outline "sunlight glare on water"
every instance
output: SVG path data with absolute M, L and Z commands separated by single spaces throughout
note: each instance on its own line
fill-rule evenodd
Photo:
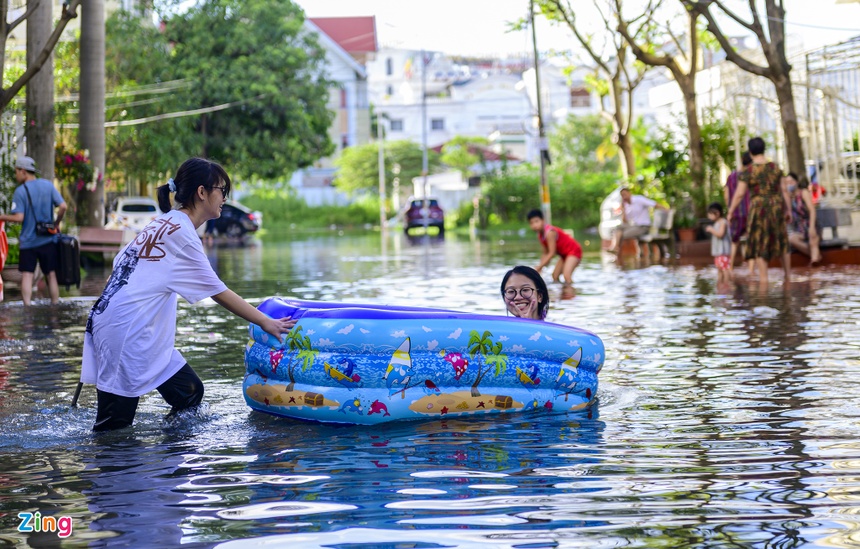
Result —
M 180 302 L 177 346 L 206 383 L 205 405 L 166 424 L 167 406 L 155 392 L 142 398 L 134 428 L 93 437 L 95 388 L 85 386 L 79 409 L 68 408 L 78 378 L 85 316 L 107 273 L 90 273 L 80 293 L 54 309 L 41 304 L 26 312 L 15 302 L 0 305 L 0 446 L 2 450 L 0 544 L 40 546 L 57 542 L 56 533 L 16 533 L 18 512 L 73 516 L 75 530 L 69 544 L 106 546 L 354 547 L 847 547 L 860 545 L 860 396 L 854 389 L 860 369 L 860 269 L 848 267 L 797 271 L 790 286 L 775 277 L 767 291 L 743 284 L 725 293 L 715 289 L 713 268 L 651 266 L 621 270 L 591 254 L 576 273 L 576 299 L 559 302 L 560 288 L 553 285 L 550 320 L 591 330 L 604 339 L 607 355 L 596 407 L 576 414 L 397 423 L 367 427 L 307 423 L 250 412 L 241 395 L 246 324 L 208 300 L 194 306 Z M 395 233 L 381 244 L 378 236 L 326 236 L 213 250 L 209 258 L 228 286 L 255 303 L 273 294 L 308 299 L 434 307 L 502 314 L 499 283 L 507 267 L 537 262 L 537 242 L 512 235 L 490 241 L 449 236 L 443 241 L 410 241 Z

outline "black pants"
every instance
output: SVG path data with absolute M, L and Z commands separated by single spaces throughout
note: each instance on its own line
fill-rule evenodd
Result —
M 178 372 L 161 385 L 156 388 L 167 403 L 173 406 L 168 417 L 182 410 L 194 407 L 201 403 L 204 393 L 204 387 L 201 380 L 189 365 L 185 364 Z M 97 390 L 98 402 L 97 415 L 93 431 L 106 431 L 123 428 L 131 425 L 134 419 L 139 401 L 139 397 L 126 397 L 99 390 Z

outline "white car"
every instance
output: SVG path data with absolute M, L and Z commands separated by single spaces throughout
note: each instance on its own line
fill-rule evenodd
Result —
M 105 229 L 132 230 L 139 233 L 145 226 L 159 215 L 158 203 L 153 199 L 145 197 L 126 197 L 118 199 L 115 211 L 110 214 L 105 225 Z

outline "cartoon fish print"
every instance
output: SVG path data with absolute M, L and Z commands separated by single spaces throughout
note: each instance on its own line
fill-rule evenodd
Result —
M 359 386 L 361 378 L 358 374 L 353 373 L 356 366 L 352 360 L 344 358 L 339 361 L 339 367 L 332 365 L 324 361 L 324 369 L 326 374 L 335 381 L 340 384 L 349 389 L 353 389 Z
M 460 379 L 467 369 L 469 362 L 460 352 L 453 352 L 449 353 L 443 349 L 437 354 L 441 357 L 453 367 L 455 373 L 454 377 L 455 381 Z
M 387 369 L 383 377 L 391 395 L 406 390 L 411 379 L 412 375 L 411 342 L 408 336 L 393 354 Z
M 283 350 L 279 350 L 275 351 L 269 351 L 270 359 L 270 364 L 273 374 L 275 374 L 277 370 L 277 367 L 280 363 L 282 359 L 284 354 Z
M 342 405 L 338 411 L 344 413 L 351 412 L 363 415 L 362 407 L 361 402 L 358 398 L 354 398 L 353 400 L 349 400 Z
M 527 403 L 523 409 L 523 411 L 535 411 L 539 409 L 539 403 L 536 398 Z
M 424 388 L 425 393 L 429 395 L 437 395 L 442 394 L 440 390 L 433 381 L 427 379 L 424 383 L 425 387 Z
M 530 363 L 524 370 L 518 366 L 516 368 L 516 377 L 521 384 L 527 388 L 532 388 L 538 386 L 540 383 L 540 378 L 538 378 L 539 369 L 536 364 Z
M 555 393 L 554 398 L 565 394 L 565 400 L 567 400 L 569 394 L 573 392 L 578 382 L 578 367 L 580 363 L 582 355 L 582 348 L 580 347 L 575 353 L 562 364 L 554 387 Z
M 372 403 L 368 412 L 368 416 L 372 415 L 376 413 L 382 413 L 383 417 L 392 415 L 388 411 L 387 406 L 383 403 L 378 400 L 376 400 Z

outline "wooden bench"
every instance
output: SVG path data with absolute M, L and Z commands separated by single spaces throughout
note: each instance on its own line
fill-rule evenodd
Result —
M 816 212 L 818 225 L 822 230 L 822 234 L 819 235 L 820 239 L 819 248 L 844 248 L 848 246 L 848 239 L 838 237 L 838 227 L 852 226 L 851 209 L 844 207 L 819 207 Z M 831 238 L 825 240 L 823 232 L 825 228 L 829 228 L 831 232 Z
M 79 231 L 78 237 L 81 252 L 91 252 L 118 253 L 123 245 L 123 230 L 114 230 L 95 227 L 81 227 Z
M 652 244 L 656 244 L 661 247 L 662 255 L 674 258 L 675 252 L 675 243 L 673 227 L 674 209 L 663 210 L 654 208 L 650 232 L 638 238 L 638 241 L 646 245 L 646 251 L 650 251 L 647 247 Z

